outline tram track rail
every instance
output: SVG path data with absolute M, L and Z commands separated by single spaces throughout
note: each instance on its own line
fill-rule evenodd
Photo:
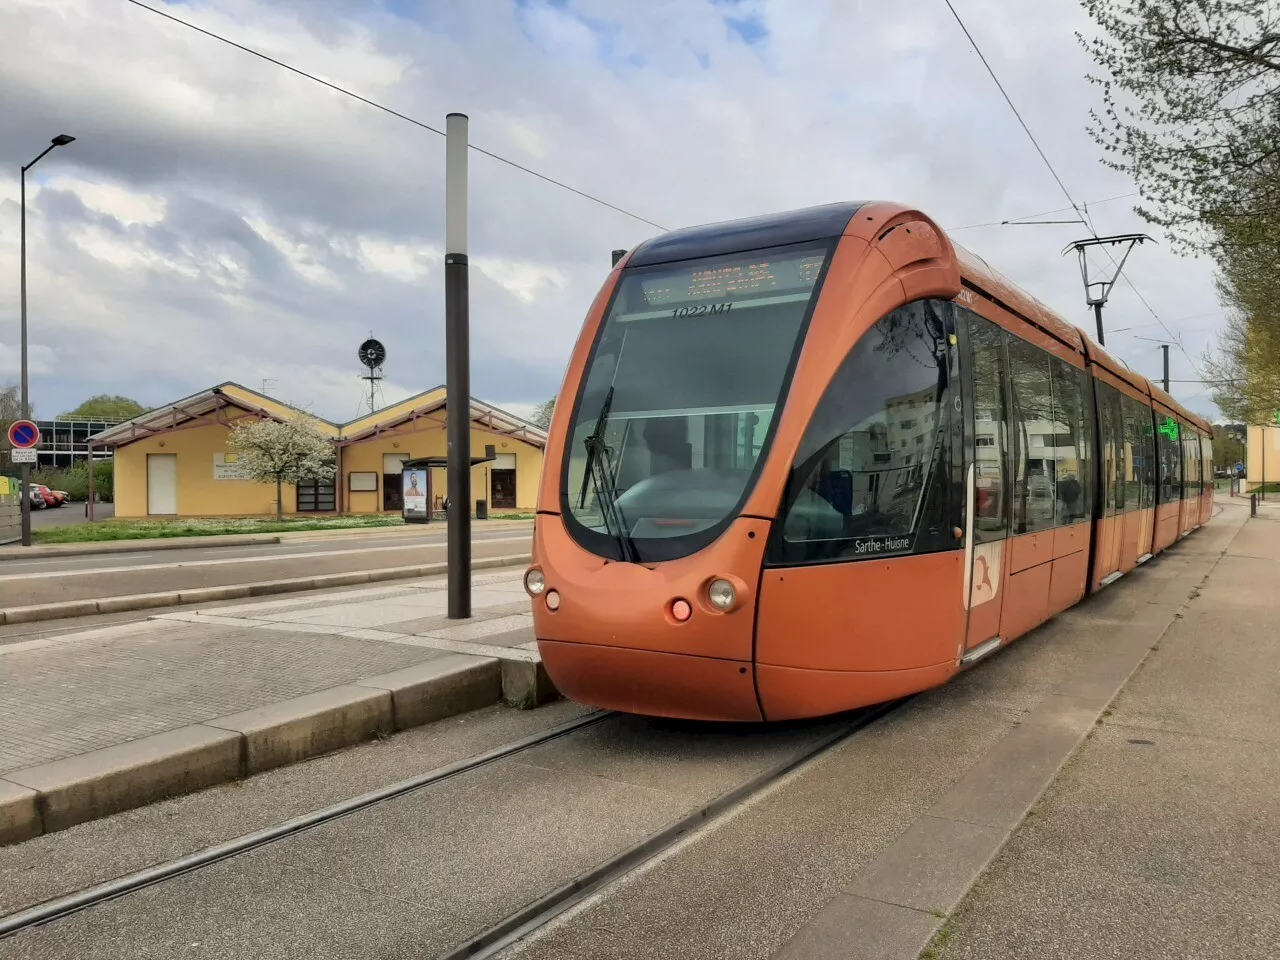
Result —
M 396 799 L 458 777 L 617 716 L 613 711 L 596 711 L 546 730 L 381 788 L 306 813 L 272 826 L 248 833 L 181 857 L 125 874 L 119 877 L 19 910 L 0 918 L 0 941 L 30 929 L 51 923 L 79 912 L 213 865 Z
M 161 863 L 139 869 L 0 917 L 0 941 L 184 876 L 468 774 L 621 715 L 612 711 L 595 711 L 552 728 L 412 777 Z M 862 709 L 795 752 L 659 829 L 644 839 L 606 859 L 549 892 L 543 893 L 473 936 L 435 955 L 439 960 L 493 957 L 535 934 L 557 918 L 621 880 L 699 830 L 900 707 L 909 697 L 883 705 Z
M 854 718 L 823 736 L 798 753 L 768 768 L 629 848 L 613 856 L 556 889 L 538 898 L 445 953 L 438 955 L 437 960 L 483 960 L 494 956 L 526 939 L 574 907 L 619 881 L 699 829 L 758 794 L 790 773 L 815 759 L 897 709 L 908 701 L 910 697 L 860 710 Z

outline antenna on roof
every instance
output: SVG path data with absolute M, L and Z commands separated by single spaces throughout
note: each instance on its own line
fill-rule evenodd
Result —
M 360 345 L 358 352 L 359 360 L 369 371 L 360 378 L 369 381 L 369 396 L 368 400 L 370 414 L 376 410 L 377 394 L 379 390 L 377 383 L 383 379 L 382 372 L 382 366 L 386 358 L 386 349 L 381 342 L 373 338 L 371 332 L 370 337 Z

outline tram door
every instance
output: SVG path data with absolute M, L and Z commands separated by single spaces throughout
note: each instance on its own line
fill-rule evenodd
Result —
M 999 636 L 1003 601 L 1002 578 L 1008 567 L 1010 490 L 1009 459 L 1008 371 L 1003 332 L 997 325 L 962 307 L 959 312 L 960 353 L 965 367 L 961 377 L 964 400 L 964 445 L 966 574 L 961 595 L 967 611 L 967 627 L 964 651 L 975 650 Z

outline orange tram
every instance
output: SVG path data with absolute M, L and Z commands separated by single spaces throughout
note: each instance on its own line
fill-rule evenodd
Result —
M 643 243 L 618 262 L 594 301 L 571 358 L 550 428 L 526 588 L 531 595 L 538 646 L 549 675 L 566 696 L 591 705 L 639 714 L 724 721 L 776 720 L 826 715 L 931 688 L 1145 562 L 1210 519 L 1212 502 L 1210 426 L 948 237 L 926 214 L 897 203 L 843 203 L 671 232 Z

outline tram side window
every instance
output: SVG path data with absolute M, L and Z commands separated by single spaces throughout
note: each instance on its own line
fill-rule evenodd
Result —
M 1056 496 L 1054 446 L 1058 434 L 1053 424 L 1050 355 L 1011 334 L 1008 339 L 1010 374 L 1014 395 L 1016 444 L 1013 530 L 1016 535 L 1051 529 L 1054 525 Z
M 1193 450 L 1191 432 L 1186 426 L 1180 425 L 1181 440 L 1180 444 L 1183 466 L 1182 493 L 1184 498 L 1193 498 L 1197 495 L 1196 484 L 1197 467 Z
M 1131 485 L 1135 492 L 1135 501 L 1128 509 L 1147 509 L 1154 506 L 1158 472 L 1158 462 L 1154 431 L 1152 427 L 1152 410 L 1147 404 L 1128 396 L 1123 396 L 1126 424 L 1127 438 L 1132 466 L 1131 473 Z
M 970 354 L 969 368 L 973 386 L 975 499 L 974 524 L 974 541 L 979 543 L 1001 540 L 1007 535 L 1006 465 L 1008 461 L 1008 440 L 1006 403 L 1005 334 L 998 326 L 969 311 L 961 310 L 969 332 Z
M 1044 436 L 1045 443 L 1052 443 L 1052 470 L 1056 488 L 1055 525 L 1074 524 L 1089 517 L 1090 502 L 1090 467 L 1089 444 L 1085 423 L 1081 371 L 1056 357 L 1051 357 L 1052 431 Z
M 1188 465 L 1186 487 L 1194 499 L 1199 497 L 1203 487 L 1201 472 L 1200 438 L 1198 433 L 1193 431 L 1187 431 L 1186 442 L 1188 450 Z
M 1155 427 L 1160 463 L 1160 503 L 1168 503 L 1178 501 L 1181 497 L 1181 453 L 1179 445 L 1179 433 L 1177 421 L 1155 410 Z
M 783 500 L 784 523 L 769 545 L 771 563 L 806 563 L 932 552 L 957 546 L 951 532 L 956 518 L 949 516 L 949 409 L 953 388 L 950 382 L 947 337 L 954 324 L 954 305 L 944 301 L 919 301 L 900 308 L 881 319 L 854 346 L 826 388 L 798 448 Z
M 1120 482 L 1123 463 L 1122 455 L 1125 444 L 1124 422 L 1121 406 L 1121 395 L 1112 387 L 1099 381 L 1094 381 L 1096 386 L 1095 396 L 1101 427 L 1100 450 L 1103 460 L 1104 507 L 1108 516 L 1124 510 L 1124 489 Z
M 1201 437 L 1202 464 L 1202 477 L 1206 485 L 1211 485 L 1213 481 L 1213 467 L 1212 440 L 1208 437 Z

